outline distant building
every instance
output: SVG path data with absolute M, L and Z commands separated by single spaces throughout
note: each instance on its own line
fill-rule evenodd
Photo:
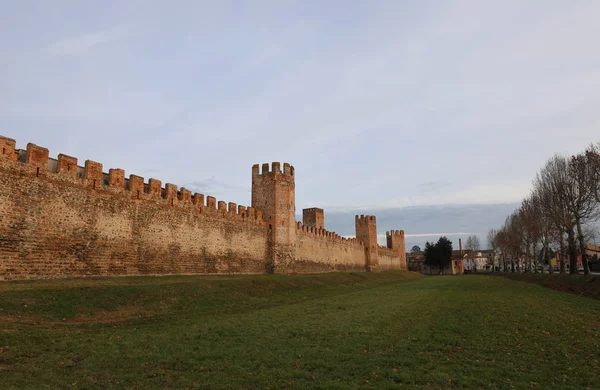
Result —
M 407 268 L 408 270 L 413 272 L 424 273 L 425 271 L 424 261 L 424 257 L 423 252 L 411 252 L 406 254 Z
M 464 254 L 464 267 L 465 271 L 470 272 L 485 272 L 491 270 L 491 265 L 487 257 L 483 256 L 482 252 L 472 252 Z
M 431 275 L 436 275 L 440 274 L 445 275 L 453 275 L 464 274 L 465 269 L 464 268 L 464 264 L 462 258 L 457 258 L 453 256 L 453 257 L 449 265 L 443 268 L 440 273 L 440 268 L 434 267 L 424 266 L 424 274 Z

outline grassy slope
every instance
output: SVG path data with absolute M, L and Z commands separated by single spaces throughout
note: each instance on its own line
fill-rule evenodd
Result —
M 551 274 L 531 273 L 516 273 L 509 272 L 505 273 L 493 273 L 489 275 L 502 276 L 511 279 L 534 283 L 557 290 L 568 292 L 587 297 L 596 299 L 600 299 L 600 277 L 591 274 L 588 278 L 581 274 L 565 274 L 555 273 Z
M 384 273 L 380 274 L 334 274 L 311 276 L 171 277 L 0 283 L 0 388 L 82 387 L 273 388 L 346 388 L 371 386 L 390 387 L 477 387 L 600 388 L 599 350 L 600 302 L 502 278 L 479 276 L 417 278 L 411 273 Z

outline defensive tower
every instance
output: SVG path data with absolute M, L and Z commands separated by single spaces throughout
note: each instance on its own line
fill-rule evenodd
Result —
M 262 210 L 264 219 L 269 227 L 269 233 L 270 263 L 268 272 L 272 273 L 277 272 L 278 265 L 284 262 L 294 261 L 294 251 L 296 239 L 295 200 L 295 186 L 294 167 L 285 162 L 282 170 L 279 162 L 273 162 L 270 171 L 268 162 L 261 165 L 263 170 L 259 171 L 259 165 L 255 164 L 252 168 L 252 207 Z
M 356 237 L 363 242 L 365 249 L 365 263 L 367 271 L 375 270 L 379 264 L 377 235 L 376 224 L 376 216 L 362 215 L 360 217 L 355 215 Z
M 313 227 L 319 229 L 324 229 L 324 210 L 319 208 L 310 208 L 306 209 L 303 209 L 303 226 Z
M 392 230 L 387 232 L 386 231 L 386 236 L 387 248 L 391 249 L 398 253 L 400 260 L 401 268 L 406 270 L 406 256 L 405 245 L 404 230 Z

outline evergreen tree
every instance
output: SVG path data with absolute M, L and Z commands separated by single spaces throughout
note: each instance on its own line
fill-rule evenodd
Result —
M 451 261 L 453 248 L 452 243 L 447 237 L 443 236 L 438 241 L 435 245 L 439 254 L 439 264 L 440 270 L 449 265 L 450 265 Z
M 429 267 L 431 268 L 438 267 L 435 247 L 431 242 L 427 241 L 424 248 L 424 264 Z
M 441 274 L 443 269 L 450 264 L 452 255 L 452 242 L 446 237 L 441 237 L 436 244 L 426 242 L 424 252 L 424 264 L 432 268 L 439 268 Z

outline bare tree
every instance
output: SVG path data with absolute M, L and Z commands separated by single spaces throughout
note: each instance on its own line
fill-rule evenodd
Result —
M 487 234 L 488 244 L 489 247 L 492 251 L 491 258 L 492 272 L 496 271 L 495 270 L 495 263 L 497 252 L 497 250 L 499 246 L 499 242 L 498 231 L 495 229 L 490 229 Z
M 540 256 L 542 264 L 548 264 L 550 273 L 553 273 L 553 268 L 550 263 L 550 246 L 551 235 L 554 227 L 551 216 L 548 212 L 549 211 L 544 209 L 541 197 L 543 195 L 539 193 L 537 188 L 535 186 L 531 196 L 531 200 L 534 205 L 536 212 L 539 230 L 541 249 L 541 256 Z
M 542 236 L 541 217 L 541 209 L 539 201 L 536 194 L 534 193 L 524 199 L 519 210 L 519 214 L 522 220 L 523 226 L 523 230 L 522 234 L 523 240 L 523 245 L 525 249 L 526 271 L 532 272 L 532 267 L 537 273 L 538 251 L 538 246 Z
M 472 235 L 467 237 L 466 248 L 472 250 L 470 251 L 476 252 L 480 250 L 480 243 L 479 239 L 477 235 Z
M 570 186 L 568 188 L 566 200 L 570 211 L 575 217 L 579 247 L 585 274 L 589 276 L 589 265 L 586 257 L 585 242 L 585 237 L 582 225 L 590 221 L 595 221 L 598 217 L 598 203 L 596 200 L 596 188 L 594 166 L 595 161 L 589 153 L 582 153 L 570 158 L 568 167 L 569 171 Z M 572 269 L 570 273 L 577 272 L 577 269 Z
M 596 144 L 591 144 L 584 152 L 587 162 L 589 166 L 589 171 L 588 171 L 590 182 L 591 187 L 596 203 L 600 205 L 600 141 Z
M 576 219 L 569 205 L 572 199 L 572 190 L 570 187 L 572 183 L 569 177 L 569 166 L 568 161 L 564 156 L 558 155 L 554 155 L 541 170 L 534 181 L 535 190 L 540 198 L 541 205 L 552 219 L 556 229 L 560 232 L 567 234 L 567 243 L 570 260 L 570 273 L 576 272 L 577 254 L 577 250 L 575 240 L 575 233 Z M 561 273 L 564 272 L 564 254 L 561 249 Z M 561 233 L 559 239 L 563 248 Z
M 565 259 L 569 257 L 570 273 L 577 273 L 578 254 L 581 254 L 585 274 L 590 273 L 586 255 L 586 241 L 591 239 L 593 222 L 600 218 L 600 143 L 590 145 L 584 152 L 571 157 L 566 157 L 558 154 L 549 159 L 537 175 L 533 183 L 533 191 L 522 203 L 520 207 L 507 217 L 500 231 L 490 231 L 488 238 L 491 247 L 494 240 L 500 250 L 504 267 L 510 262 L 513 270 L 521 272 L 524 264 L 525 271 L 537 270 L 538 261 L 550 263 L 550 254 L 553 247 L 560 262 L 560 272 L 565 273 Z M 466 247 L 473 247 L 473 238 L 469 237 Z
M 524 251 L 523 250 L 523 222 L 518 210 L 516 210 L 506 218 L 503 228 L 503 253 L 508 259 L 511 265 L 511 272 L 521 272 L 522 269 L 521 264 Z

